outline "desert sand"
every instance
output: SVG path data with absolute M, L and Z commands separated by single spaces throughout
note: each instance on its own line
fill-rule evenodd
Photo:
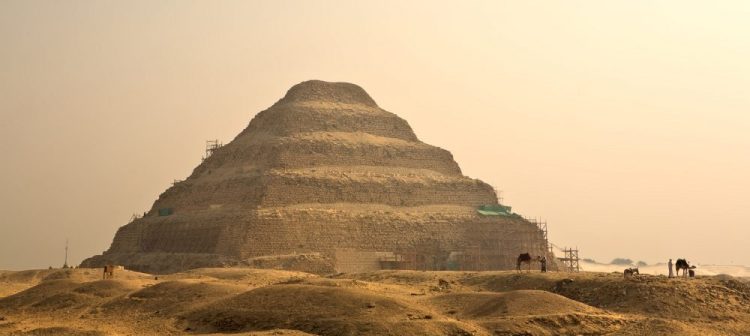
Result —
M 698 267 L 694 270 L 697 275 L 714 276 L 728 275 L 740 278 L 750 278 L 750 267 L 739 265 L 721 265 L 699 264 L 690 264 Z M 583 270 L 595 272 L 618 272 L 623 270 L 627 266 L 610 264 L 594 263 L 581 260 L 580 265 Z M 666 263 L 657 264 L 638 267 L 641 274 L 660 275 L 667 275 L 669 271 Z M 631 265 L 628 267 L 636 267 L 636 265 Z
M 189 334 L 296 335 L 744 335 L 750 334 L 750 284 L 744 279 L 727 276 L 701 276 L 691 279 L 671 279 L 658 275 L 641 275 L 626 279 L 619 273 L 588 272 L 572 273 L 555 272 L 551 273 L 503 271 L 491 272 L 451 272 L 389 271 L 323 276 L 300 272 L 243 268 L 208 268 L 161 276 L 122 270 L 115 271 L 114 279 L 101 280 L 101 269 L 65 269 L 0 272 L 0 334 L 21 335 L 165 335 Z

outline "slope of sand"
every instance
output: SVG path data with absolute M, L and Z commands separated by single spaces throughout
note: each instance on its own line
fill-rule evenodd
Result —
M 237 268 L 198 269 L 166 276 L 158 276 L 126 271 L 117 272 L 114 279 L 101 280 L 99 270 L 89 269 L 0 272 L 0 334 L 35 335 L 164 335 L 190 334 L 211 335 L 225 334 L 246 335 L 643 335 L 750 335 L 750 284 L 729 277 L 708 276 L 691 279 L 668 279 L 662 276 L 643 275 L 627 279 L 616 273 L 576 273 L 454 272 L 387 271 L 357 274 L 341 274 L 325 277 L 299 272 Z

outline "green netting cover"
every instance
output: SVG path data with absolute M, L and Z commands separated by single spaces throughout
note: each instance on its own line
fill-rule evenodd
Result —
M 510 206 L 506 206 L 498 204 L 496 205 L 483 205 L 478 208 L 477 212 L 483 215 L 492 216 L 509 216 L 512 214 Z

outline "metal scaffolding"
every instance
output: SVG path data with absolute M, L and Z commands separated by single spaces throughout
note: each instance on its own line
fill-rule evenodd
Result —
M 574 248 L 563 248 L 564 257 L 557 259 L 563 263 L 565 271 L 572 272 L 580 272 L 579 259 L 579 252 L 578 248 L 572 249 Z
M 207 140 L 206 143 L 205 155 L 202 160 L 204 160 L 208 159 L 214 152 L 223 146 L 224 145 L 217 140 L 219 139 L 214 139 L 216 140 Z

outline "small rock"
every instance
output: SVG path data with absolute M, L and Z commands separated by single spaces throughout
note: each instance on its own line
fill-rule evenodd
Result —
M 367 308 L 375 308 L 376 304 L 375 306 L 375 303 L 371 303 L 373 302 L 369 303 L 368 302 Z

